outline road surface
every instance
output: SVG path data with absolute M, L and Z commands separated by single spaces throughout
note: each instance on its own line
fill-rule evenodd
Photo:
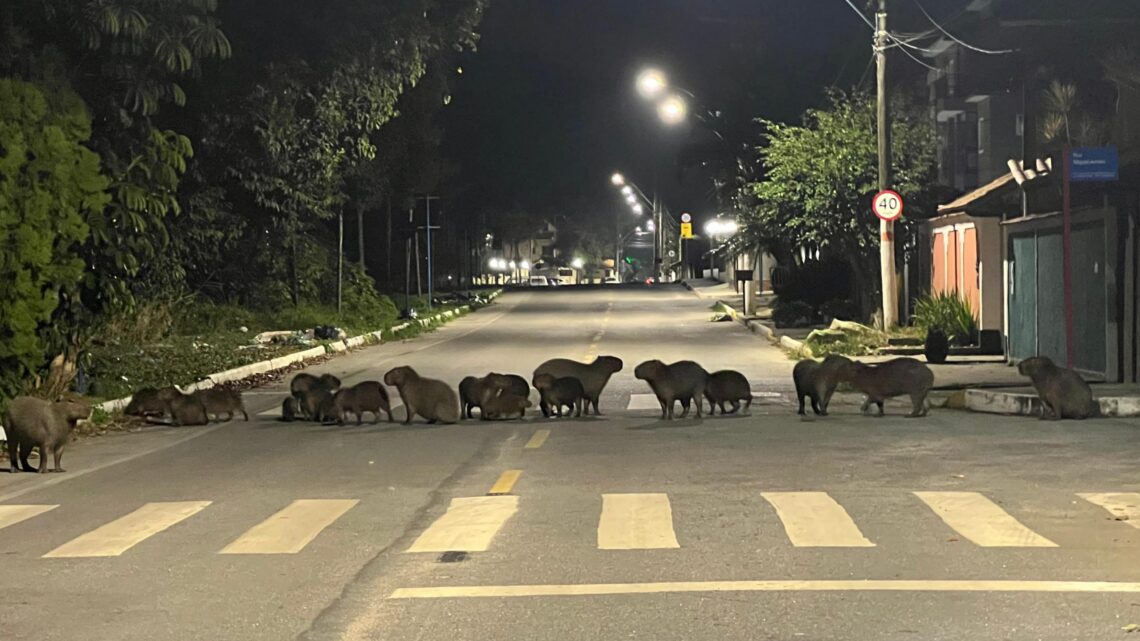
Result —
M 578 420 L 468 421 L 452 426 L 325 426 L 275 421 L 284 386 L 253 390 L 245 396 L 255 419 L 204 428 L 165 429 L 82 441 L 68 449 L 63 475 L 0 474 L 0 639 L 178 640 L 486 639 L 667 640 L 1112 639 L 1140 620 L 1140 432 L 1132 419 L 1058 423 L 934 410 L 927 419 L 905 419 L 906 401 L 888 403 L 886 419 L 858 416 L 857 398 L 838 399 L 829 418 L 797 418 L 785 356 L 734 323 L 711 323 L 706 304 L 678 286 L 653 289 L 560 289 L 506 294 L 496 305 L 414 340 L 369 348 L 334 359 L 309 371 L 335 373 L 351 385 L 403 364 L 455 384 L 465 375 L 499 371 L 526 375 L 545 358 L 617 355 L 626 363 L 602 396 L 603 417 Z M 699 360 L 707 369 L 735 368 L 748 375 L 757 397 L 749 415 L 664 422 L 633 367 L 646 358 Z

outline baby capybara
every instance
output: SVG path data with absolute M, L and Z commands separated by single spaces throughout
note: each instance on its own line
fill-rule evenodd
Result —
M 601 394 L 610 377 L 615 373 L 622 370 L 623 366 L 622 360 L 614 356 L 598 356 L 591 364 L 585 364 L 580 362 L 562 358 L 549 360 L 540 365 L 535 371 L 533 375 L 549 374 L 555 378 L 571 377 L 580 381 L 583 387 L 586 401 L 584 407 L 588 415 L 591 404 L 596 415 L 600 415 L 598 403 Z
M 341 381 L 336 376 L 326 373 L 318 377 L 305 373 L 298 373 L 290 383 L 290 393 L 298 400 L 302 414 L 307 417 L 314 418 L 315 408 L 312 403 L 306 402 L 306 394 L 319 390 L 326 390 L 331 396 L 341 387 Z
M 24 471 L 32 471 L 27 459 L 33 447 L 39 448 L 40 460 L 38 472 L 48 473 L 48 458 L 52 456 L 55 472 L 65 472 L 60 463 L 64 449 L 76 424 L 90 416 L 91 408 L 87 404 L 70 401 L 54 402 L 32 397 L 22 396 L 12 400 L 5 412 L 3 420 L 7 438 L 11 473 L 20 472 L 18 460 Z
M 282 407 L 282 420 L 286 422 L 294 421 L 301 413 L 299 401 L 294 396 L 289 396 L 283 400 Z
M 516 413 L 520 419 L 524 417 L 527 408 L 532 407 L 532 402 L 526 397 L 504 391 L 496 395 L 488 396 L 481 405 L 481 420 L 492 420 L 513 417 Z
M 722 414 L 734 413 L 740 410 L 742 401 L 746 410 L 750 409 L 752 398 L 751 386 L 745 376 L 739 372 L 732 370 L 720 370 L 709 375 L 704 394 L 710 405 L 710 414 L 714 414 L 718 405 Z M 726 403 L 731 404 L 732 408 L 731 412 L 726 411 Z
M 202 402 L 208 416 L 211 415 L 220 420 L 223 413 L 227 414 L 226 421 L 232 420 L 237 412 L 241 413 L 245 421 L 249 420 L 248 414 L 245 409 L 241 393 L 235 390 L 220 388 L 210 388 L 196 391 L 194 395 Z
M 407 413 L 404 424 L 409 424 L 413 416 L 417 414 L 426 419 L 428 423 L 456 423 L 459 419 L 459 400 L 455 391 L 443 381 L 421 377 L 415 370 L 407 366 L 392 368 L 385 374 L 384 383 L 396 387 L 399 392 Z
M 839 382 L 839 373 L 844 364 L 850 363 L 850 359 L 840 355 L 829 355 L 821 362 L 809 359 L 798 362 L 793 369 L 793 378 L 799 405 L 798 414 L 805 415 L 805 399 L 810 398 L 813 412 L 818 415 L 826 416 L 831 398 Z
M 696 399 L 696 417 L 701 418 L 702 412 L 703 398 L 709 375 L 707 371 L 694 361 L 680 361 L 667 365 L 659 360 L 649 360 L 638 365 L 634 372 L 636 378 L 647 381 L 660 403 L 662 412 L 661 419 L 672 419 L 674 415 L 674 405 L 678 400 L 683 408 L 681 418 L 687 417 L 692 400 Z
M 1090 386 L 1073 370 L 1056 366 L 1048 357 L 1036 356 L 1021 361 L 1018 365 L 1018 372 L 1030 378 L 1041 402 L 1041 419 L 1083 419 L 1099 415 L 1099 404 L 1094 400 Z
M 379 423 L 381 410 L 387 414 L 388 422 L 393 422 L 388 393 L 378 381 L 366 381 L 349 388 L 343 388 L 336 393 L 334 400 L 334 410 L 338 424 L 343 424 L 346 413 L 356 414 L 357 425 L 361 425 L 364 412 L 370 412 L 374 414 L 373 424 Z
M 585 392 L 581 381 L 572 377 L 561 377 L 557 378 L 549 374 L 536 374 L 531 382 L 540 395 L 540 407 L 545 418 L 553 415 L 563 417 L 563 405 L 568 408 L 568 413 L 580 418 L 585 401 Z
M 839 368 L 839 379 L 849 383 L 857 390 L 867 396 L 860 410 L 865 413 L 872 402 L 878 406 L 878 416 L 884 415 L 883 404 L 885 399 L 908 394 L 912 402 L 912 411 L 910 417 L 925 416 L 928 410 L 926 399 L 934 380 L 934 375 L 928 366 L 913 358 L 896 358 L 874 366 L 855 361 L 842 364 Z

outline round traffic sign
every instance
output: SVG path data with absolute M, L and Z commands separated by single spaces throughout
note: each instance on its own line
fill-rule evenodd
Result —
M 681 221 L 685 223 L 687 223 L 691 222 L 691 215 L 688 213 L 683 213 L 681 216 Z
M 668 256 L 671 258 L 675 257 L 676 253 L 674 250 L 669 250 L 668 252 Z
M 872 207 L 874 214 L 881 219 L 888 222 L 894 221 L 901 217 L 903 210 L 903 199 L 898 193 L 892 190 L 884 190 L 877 193 L 874 197 Z

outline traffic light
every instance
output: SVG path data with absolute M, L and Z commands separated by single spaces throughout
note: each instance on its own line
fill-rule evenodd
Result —
M 624 262 L 628 264 L 633 264 L 634 260 L 632 257 L 628 256 L 624 257 Z

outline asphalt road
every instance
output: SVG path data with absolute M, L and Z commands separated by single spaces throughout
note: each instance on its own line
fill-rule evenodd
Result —
M 906 402 L 888 403 L 886 419 L 858 416 L 857 398 L 840 399 L 829 418 L 801 419 L 794 414 L 789 363 L 782 354 L 734 323 L 710 323 L 706 304 L 679 287 L 653 289 L 555 290 L 506 294 L 498 304 L 415 340 L 374 347 L 338 357 L 310 371 L 336 373 L 348 383 L 377 378 L 401 363 L 455 385 L 464 375 L 501 371 L 526 375 L 546 358 L 615 354 L 627 363 L 601 398 L 604 417 L 578 420 L 466 421 L 454 426 L 398 425 L 328 427 L 273 419 L 284 387 L 256 389 L 245 396 L 255 420 L 85 440 L 70 447 L 63 475 L 0 474 L 0 639 L 132 640 L 531 639 L 846 639 L 1114 639 L 1140 620 L 1140 429 L 1134 419 L 1057 423 L 934 410 L 928 419 L 903 419 Z M 749 415 L 664 422 L 632 368 L 646 358 L 699 360 L 707 369 L 736 368 L 748 376 L 758 396 Z

